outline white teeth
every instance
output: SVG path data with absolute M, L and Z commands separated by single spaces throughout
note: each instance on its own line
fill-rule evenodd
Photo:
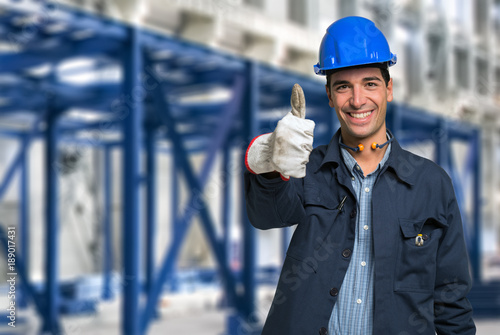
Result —
M 360 119 L 368 117 L 372 112 L 371 110 L 370 112 L 362 113 L 349 113 L 352 117 Z

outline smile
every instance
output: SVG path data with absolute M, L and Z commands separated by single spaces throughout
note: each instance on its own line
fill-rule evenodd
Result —
M 372 114 L 373 111 L 368 111 L 370 112 L 360 113 L 347 113 L 352 117 L 358 119 L 362 119 L 367 117 Z

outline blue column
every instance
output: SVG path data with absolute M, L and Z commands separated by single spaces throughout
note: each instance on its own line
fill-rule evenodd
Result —
M 244 317 L 247 324 L 244 328 L 249 329 L 253 327 L 250 325 L 257 321 L 252 319 L 254 315 L 256 303 L 256 273 L 257 269 L 256 258 L 256 234 L 255 230 L 248 220 L 244 193 L 243 176 L 241 179 L 241 186 L 242 194 L 240 195 L 242 212 L 241 220 L 243 224 L 243 277 L 244 293 L 243 306 L 240 306 L 239 313 Z M 253 138 L 258 135 L 259 129 L 259 125 L 257 115 L 259 108 L 259 91 L 258 68 L 257 64 L 253 62 L 248 62 L 247 85 L 247 94 L 245 98 L 243 117 L 244 119 L 243 125 L 247 125 L 245 135 L 245 141 L 241 163 L 244 162 L 244 156 L 246 151 L 246 147 Z M 242 172 L 247 168 L 242 164 Z
M 129 38 L 123 51 L 124 55 L 124 62 L 123 66 L 124 74 L 124 95 L 132 98 L 132 103 L 123 107 L 127 108 L 123 122 L 123 197 L 122 201 L 123 213 L 123 243 L 123 294 L 122 317 L 121 325 L 123 334 L 135 335 L 140 334 L 139 319 L 139 259 L 140 241 L 139 208 L 140 156 L 140 151 L 142 112 L 143 107 L 140 95 L 142 87 L 138 79 L 143 67 L 139 31 L 134 27 L 128 27 Z
M 481 134 L 479 130 L 475 130 L 473 138 L 473 151 L 474 149 L 473 161 L 473 233 L 472 250 L 470 254 L 472 266 L 472 275 L 475 282 L 480 282 L 482 274 L 481 271 L 481 201 Z
M 449 142 L 448 129 L 446 121 L 442 120 L 439 123 L 439 128 L 435 130 L 433 135 L 436 143 L 436 158 L 435 162 L 439 165 L 446 171 L 450 174 L 449 163 L 449 150 L 450 146 Z
M 175 240 L 180 238 L 182 227 L 179 227 L 184 223 L 179 220 L 179 181 L 180 175 L 178 167 L 179 160 L 176 156 L 174 149 L 171 156 L 172 160 L 171 165 L 171 176 L 172 180 L 171 191 L 171 221 L 172 227 L 171 233 Z M 176 275 L 176 268 L 172 267 L 167 277 L 167 281 L 170 280 L 171 286 L 172 291 L 176 292 L 179 288 L 178 281 Z
M 401 135 L 403 126 L 402 113 L 401 109 L 399 105 L 395 103 L 389 103 L 388 108 L 391 112 L 391 119 L 392 121 L 390 127 L 388 127 L 396 138 Z
M 231 184 L 232 186 L 231 177 L 231 157 L 230 146 L 227 142 L 223 148 L 223 169 L 222 173 L 223 185 L 223 198 L 221 212 L 223 231 L 223 243 L 227 258 L 228 265 L 231 269 L 231 260 L 232 256 L 231 243 L 230 227 L 231 213 L 232 202 L 231 191 Z
M 29 230 L 30 204 L 29 183 L 29 147 L 27 144 L 21 152 L 20 180 L 19 184 L 20 188 L 19 192 L 20 196 L 19 217 L 19 230 L 20 236 L 19 241 L 20 251 L 20 255 L 24 260 L 26 281 L 29 281 L 29 270 L 30 262 L 29 251 L 30 253 L 29 244 L 30 239 Z M 20 295 L 20 306 L 26 307 L 26 300 L 24 288 Z M 22 142 L 28 142 L 29 140 L 26 135 Z
M 156 152 L 155 127 L 148 127 L 146 138 L 146 149 L 147 151 L 146 160 L 147 177 L 146 184 L 146 234 L 146 289 L 148 292 L 151 290 L 154 279 L 155 259 L 155 254 L 156 214 L 156 200 Z
M 43 332 L 59 333 L 59 302 L 58 279 L 58 252 L 59 248 L 58 237 L 59 232 L 58 227 L 59 223 L 58 210 L 58 173 L 57 169 L 58 163 L 57 140 L 58 140 L 56 111 L 49 108 L 49 112 L 46 120 L 47 124 L 46 135 L 46 161 L 45 172 L 46 176 L 45 217 L 45 222 L 46 226 L 45 233 L 45 307 L 43 317 Z
M 291 232 L 289 228 L 287 227 L 283 227 L 285 228 L 281 228 L 281 237 L 282 251 L 282 255 L 283 261 L 286 257 L 286 254 L 288 249 L 290 238 Z
M 179 198 L 179 180 L 180 176 L 178 172 L 178 161 L 179 161 L 176 157 L 175 152 L 172 151 L 171 160 L 171 174 L 172 184 L 170 189 L 171 191 L 171 216 L 172 228 L 171 232 L 173 237 L 177 236 L 179 227 L 178 226 L 178 220 Z
M 104 149 L 104 183 L 103 185 L 104 191 L 103 226 L 103 249 L 104 253 L 103 262 L 103 285 L 102 298 L 105 300 L 109 300 L 113 298 L 112 283 L 113 261 L 113 243 L 112 214 L 112 182 L 111 163 L 112 165 L 111 156 L 111 147 L 107 146 Z

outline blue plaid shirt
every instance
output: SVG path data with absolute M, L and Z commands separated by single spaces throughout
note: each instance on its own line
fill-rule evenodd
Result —
M 351 171 L 352 185 L 355 191 L 358 204 L 358 212 L 354 246 L 351 260 L 340 290 L 337 301 L 333 309 L 328 326 L 329 330 L 328 334 L 343 335 L 372 335 L 373 323 L 374 270 L 372 223 L 372 188 L 382 168 L 389 156 L 391 149 L 390 142 L 384 156 L 376 170 L 365 177 L 363 171 L 356 161 L 346 149 L 341 147 L 343 159 L 349 171 Z

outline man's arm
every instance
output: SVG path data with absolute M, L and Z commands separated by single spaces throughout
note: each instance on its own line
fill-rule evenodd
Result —
M 291 111 L 279 121 L 275 130 L 271 133 L 258 136 L 251 141 L 247 149 L 245 157 L 245 164 L 247 168 L 245 175 L 245 189 L 247 213 L 251 223 L 258 229 L 267 229 L 288 226 L 298 223 L 305 215 L 302 203 L 302 181 L 306 174 L 306 168 L 312 148 L 315 123 L 305 118 L 306 113 L 304 93 L 300 85 L 296 84 L 292 88 L 291 101 Z
M 302 179 L 298 179 L 292 178 L 288 181 L 283 181 L 278 174 L 277 178 L 269 179 L 262 175 L 258 175 L 252 174 L 247 171 L 244 176 L 245 180 L 245 193 L 247 214 L 253 226 L 260 229 L 267 229 L 285 227 L 299 223 L 305 217 L 305 213 L 302 201 Z
M 470 277 L 468 256 L 464 239 L 462 223 L 460 213 L 451 182 L 449 180 L 449 191 L 452 195 L 448 201 L 448 211 L 447 220 L 449 225 L 443 237 L 438 250 L 436 283 L 434 296 L 435 302 L 434 306 L 435 320 L 435 325 L 437 334 L 475 334 L 476 330 L 472 317 L 472 308 L 466 296 L 471 288 L 471 277 Z

